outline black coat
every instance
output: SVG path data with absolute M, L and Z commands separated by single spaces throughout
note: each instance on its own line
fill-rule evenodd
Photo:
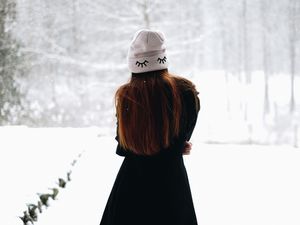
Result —
M 184 143 L 190 139 L 196 123 L 200 107 L 196 107 L 196 100 L 200 106 L 199 96 L 195 99 L 192 91 L 182 91 L 183 113 L 181 119 L 181 135 L 173 140 L 169 151 L 163 149 L 158 155 L 150 156 L 141 156 L 125 150 L 118 144 L 115 153 L 124 158 L 114 183 L 101 219 L 100 225 L 198 225 L 188 178 L 182 155 Z M 118 131 L 116 138 L 118 142 Z

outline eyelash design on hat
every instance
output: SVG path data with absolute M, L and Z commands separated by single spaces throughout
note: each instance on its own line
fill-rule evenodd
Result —
M 160 59 L 162 58 L 158 58 L 157 60 L 159 63 L 159 64 L 163 63 L 163 65 L 166 61 L 167 59 L 164 55 L 164 58 Z
M 142 69 L 144 65 L 146 67 L 147 66 L 146 63 L 150 63 L 146 60 L 145 61 L 141 63 L 142 62 L 136 61 L 136 64 L 139 68 L 141 65 Z

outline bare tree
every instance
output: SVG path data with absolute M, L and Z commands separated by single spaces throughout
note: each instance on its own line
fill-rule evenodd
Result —
M 219 7 L 219 16 L 220 33 L 221 39 L 222 61 L 226 84 L 226 91 L 227 89 L 226 96 L 226 107 L 228 115 L 230 112 L 230 105 L 229 92 L 228 94 L 229 86 L 228 88 L 229 82 L 229 64 L 228 60 L 230 56 L 229 45 L 229 31 L 230 33 L 229 27 L 230 27 L 228 23 L 229 23 L 227 15 L 228 6 L 227 8 L 228 3 L 224 0 L 222 0 L 218 3 L 220 3 L 221 7 Z
M 243 71 L 245 75 L 245 79 L 246 83 L 247 84 L 251 83 L 251 73 L 249 65 L 250 65 L 250 57 L 249 48 L 250 42 L 248 36 L 248 4 L 247 0 L 243 0 L 242 3 L 241 24 L 242 22 L 242 31 L 243 55 Z
M 73 53 L 77 52 L 78 47 L 79 43 L 78 38 L 78 31 L 79 23 L 78 25 L 79 17 L 79 4 L 78 0 L 72 0 L 72 19 L 72 34 L 73 40 L 72 49 L 71 47 Z
M 250 56 L 249 51 L 249 47 L 248 47 L 250 43 L 248 39 L 248 7 L 247 0 L 243 0 L 241 3 L 239 17 L 240 21 L 239 26 L 240 31 L 239 38 L 239 66 L 240 70 L 239 75 L 239 80 L 245 84 L 245 88 L 249 87 L 247 86 L 251 81 L 251 74 L 249 66 Z M 248 122 L 248 96 L 246 96 L 246 97 L 242 103 L 242 107 L 244 115 L 244 120 Z
M 149 0 L 144 0 L 140 3 L 139 4 L 140 8 L 141 6 L 143 16 L 143 20 L 146 28 L 150 29 L 150 4 L 151 4 Z
M 16 80 L 19 75 L 18 67 L 18 63 L 20 59 L 18 51 L 19 45 L 16 40 L 12 36 L 12 30 L 13 30 L 16 18 L 16 4 L 15 0 L 1 0 L 0 3 L 0 124 L 18 123 L 18 118 L 17 114 L 22 110 L 21 101 L 21 95 L 18 84 Z
M 288 8 L 289 22 L 289 47 L 290 67 L 291 84 L 290 95 L 290 112 L 293 113 L 295 109 L 295 84 L 296 64 L 296 55 L 297 37 L 297 33 L 299 28 L 297 28 L 299 22 L 296 17 L 299 17 L 300 10 L 299 9 L 299 1 L 297 0 L 289 0 Z
M 269 94 L 269 85 L 270 65 L 270 59 L 269 40 L 269 36 L 268 36 L 270 32 L 267 15 L 268 15 L 269 0 L 262 0 L 261 3 L 260 7 L 262 26 L 262 40 L 263 58 L 263 62 L 264 82 L 265 80 L 264 87 L 264 111 L 263 116 L 265 119 L 265 116 L 269 113 L 270 109 Z

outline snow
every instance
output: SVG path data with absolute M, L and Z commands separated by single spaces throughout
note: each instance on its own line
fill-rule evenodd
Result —
M 124 158 L 115 154 L 116 142 L 113 136 L 99 136 L 101 129 L 96 127 L 84 128 L 41 128 L 13 127 L 0 127 L 0 139 L 1 143 L 0 156 L 0 177 L 1 181 L 0 194 L 0 212 L 6 212 L 1 214 L 1 224 L 12 225 L 21 224 L 19 218 L 26 209 L 26 203 L 34 203 L 38 200 L 36 193 L 47 193 L 49 187 L 57 187 L 56 180 L 60 177 L 65 177 L 68 171 L 72 169 L 71 180 L 67 184 L 65 189 L 60 188 L 57 200 L 50 202 L 50 206 L 38 215 L 37 225 L 70 224 L 99 224 L 110 192 L 120 166 Z M 300 163 L 300 149 L 287 146 L 271 146 L 218 144 L 206 144 L 198 140 L 199 129 L 197 124 L 195 132 L 191 139 L 193 147 L 190 155 L 185 155 L 184 159 L 190 182 L 196 212 L 199 224 L 208 225 L 254 225 L 279 225 L 283 224 L 300 225 Z M 78 159 L 74 166 L 69 165 L 74 159 Z M 77 156 L 82 153 L 81 157 Z
M 67 172 L 73 168 L 71 164 L 74 160 L 79 158 L 78 155 L 89 148 L 89 140 L 94 136 L 90 135 L 94 128 L 84 129 L 79 129 L 67 128 L 61 129 L 53 128 L 28 128 L 24 126 L 9 126 L 5 127 L 0 127 L 0 140 L 1 144 L 0 151 L 0 176 L 1 180 L 0 195 L 0 208 L 2 212 L 7 212 L 1 217 L 4 217 L 5 224 L 19 224 L 17 216 L 23 216 L 23 211 L 27 209 L 26 203 L 37 203 L 38 197 L 37 193 L 46 193 L 50 192 L 49 188 L 57 187 L 58 178 L 62 177 L 66 180 Z
M 205 71 L 194 74 L 191 80 L 195 83 L 199 93 L 201 108 L 198 119 L 199 131 L 197 135 L 204 142 L 239 143 L 274 144 L 287 144 L 299 146 L 300 134 L 294 131 L 295 127 L 299 127 L 300 111 L 297 104 L 294 114 L 289 112 L 290 82 L 287 78 L 286 74 L 278 74 L 269 78 L 269 99 L 270 111 L 264 116 L 264 74 L 260 71 L 252 72 L 252 83 L 249 85 L 239 81 L 238 77 L 228 73 L 228 84 L 226 81 L 224 71 L 213 70 L 211 71 Z M 300 98 L 300 89 L 295 88 L 295 103 L 299 102 Z M 297 76 L 295 79 L 295 87 L 300 87 L 300 80 Z

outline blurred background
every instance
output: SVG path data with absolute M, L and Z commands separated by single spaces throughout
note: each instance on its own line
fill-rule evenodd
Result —
M 1 0 L 0 13 L 0 125 L 25 125 L 31 127 L 80 127 L 95 126 L 109 129 L 104 132 L 114 132 L 111 128 L 114 122 L 114 110 L 113 95 L 117 87 L 131 78 L 126 63 L 127 50 L 134 33 L 141 28 L 159 29 L 165 32 L 170 63 L 169 72 L 189 78 L 197 85 L 202 105 L 199 121 L 200 138 L 207 142 L 227 142 L 298 145 L 299 108 L 300 94 L 299 66 L 300 41 L 300 2 L 296 0 L 239 0 L 186 0 L 168 1 L 142 0 L 106 1 L 54 0 L 50 2 L 45 0 Z

